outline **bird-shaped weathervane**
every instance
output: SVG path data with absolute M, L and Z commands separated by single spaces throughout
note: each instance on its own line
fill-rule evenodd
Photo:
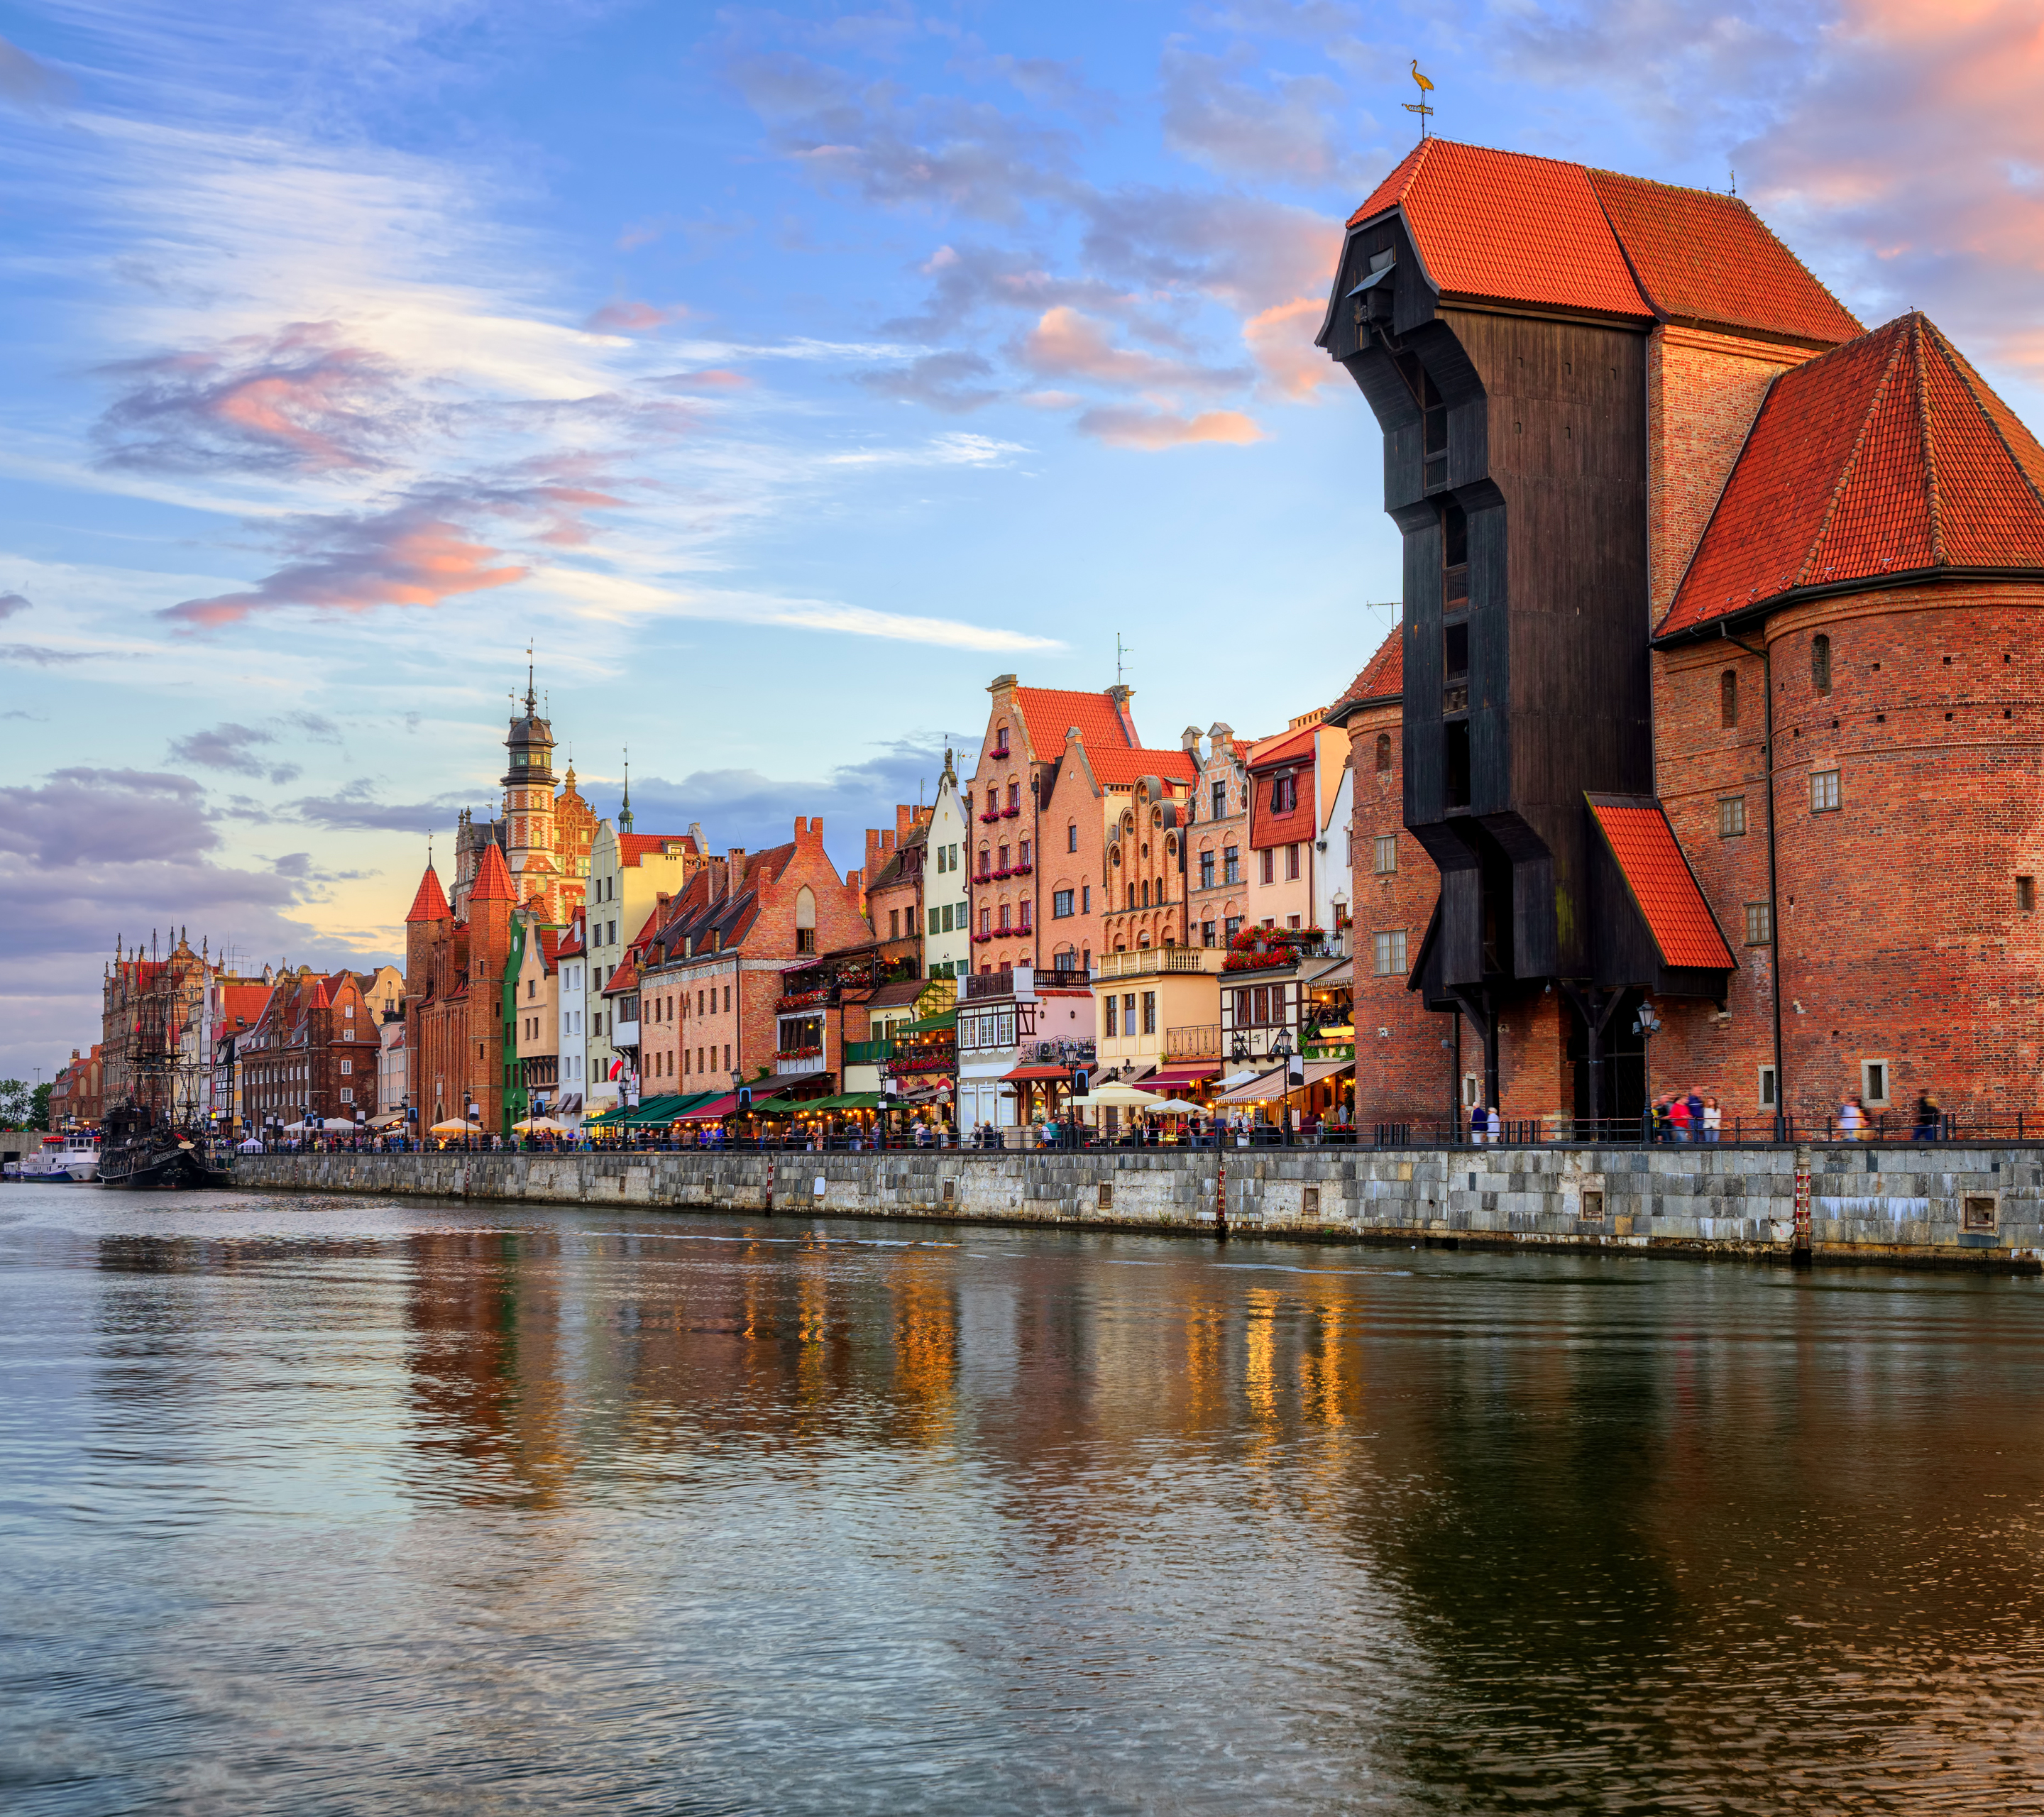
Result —
M 1411 63 L 1411 75 L 1421 92 L 1418 102 L 1401 104 L 1406 111 L 1413 112 L 1420 117 L 1420 134 L 1423 141 L 1427 136 L 1427 120 L 1435 110 L 1427 102 L 1427 97 L 1434 90 L 1435 84 L 1421 72 L 1416 57 Z

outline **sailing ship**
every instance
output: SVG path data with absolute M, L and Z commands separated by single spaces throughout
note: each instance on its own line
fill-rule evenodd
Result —
M 186 991 L 170 964 L 155 968 L 129 1006 L 125 1094 L 104 1116 L 97 1174 L 101 1184 L 114 1187 L 168 1189 L 228 1185 L 231 1176 L 209 1158 L 204 1104 L 209 1058 L 191 1049 L 198 998 Z

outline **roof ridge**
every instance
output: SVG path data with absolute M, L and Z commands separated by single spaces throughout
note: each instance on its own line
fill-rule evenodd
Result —
M 1920 311 L 1911 311 L 1908 338 L 1911 351 L 1919 433 L 1921 437 L 1926 508 L 1929 522 L 1930 548 L 1934 565 L 1950 565 L 1943 536 L 1938 470 L 1930 411 L 1927 371 L 1923 343 L 1923 318 Z
M 2040 487 L 2008 441 L 1994 412 L 1989 409 L 1973 382 L 1977 376 L 1970 364 L 1934 325 L 1924 317 L 1924 325 L 1950 370 L 1972 400 L 2019 478 L 2038 504 L 2040 510 L 2044 510 L 2044 487 Z
M 1866 446 L 1869 428 L 1879 415 L 1906 343 L 1906 336 L 1897 336 L 1877 385 L 1873 388 L 1850 452 L 1842 464 L 1831 496 L 1799 567 L 1794 572 L 1791 586 L 1808 585 L 1807 577 L 1853 480 Z

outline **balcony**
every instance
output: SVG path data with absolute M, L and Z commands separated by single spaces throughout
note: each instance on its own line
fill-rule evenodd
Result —
M 1214 973 L 1220 970 L 1224 955 L 1220 948 L 1174 947 L 1147 949 L 1133 952 L 1096 955 L 1093 975 L 1096 978 L 1122 978 L 1166 974 Z
M 1218 1024 L 1170 1028 L 1165 1031 L 1164 1054 L 1170 1060 L 1217 1058 L 1223 1052 L 1220 1027 Z
M 824 1070 L 824 1058 L 820 1049 L 809 1048 L 776 1053 L 775 1076 L 792 1076 L 819 1073 Z
M 891 1076 L 908 1076 L 956 1070 L 957 1053 L 955 1039 L 898 1043 L 893 1054 L 885 1064 L 885 1070 Z
M 882 1066 L 893 1057 L 896 1050 L 896 1044 L 888 1039 L 846 1043 L 843 1049 L 844 1063 L 847 1066 Z
M 831 995 L 830 986 L 824 985 L 797 993 L 785 993 L 778 998 L 776 1006 L 777 1013 L 787 1013 L 805 1008 L 823 1006 L 828 1003 Z

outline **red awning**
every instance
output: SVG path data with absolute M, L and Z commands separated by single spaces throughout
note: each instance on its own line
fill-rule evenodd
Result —
M 736 1093 L 732 1093 L 708 1102 L 685 1112 L 674 1121 L 720 1120 L 737 1109 Z
M 1069 1082 L 1072 1068 L 1053 1065 L 1027 1065 L 1016 1067 L 1001 1077 L 1004 1081 L 1051 1081 Z
M 1197 1084 L 1220 1075 L 1220 1062 L 1217 1060 L 1211 1062 L 1191 1062 L 1166 1067 L 1157 1073 L 1146 1085 L 1176 1086 Z

